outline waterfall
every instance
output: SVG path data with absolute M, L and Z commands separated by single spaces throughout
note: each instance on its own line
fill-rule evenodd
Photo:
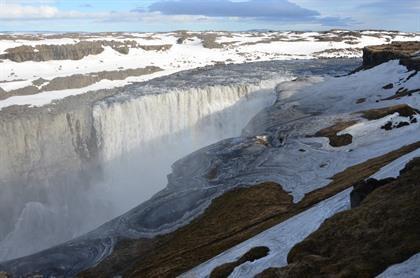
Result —
M 172 163 L 186 155 L 200 148 L 223 139 L 240 135 L 242 129 L 257 112 L 273 103 L 275 99 L 273 88 L 285 78 L 262 81 L 257 84 L 234 84 L 194 88 L 183 90 L 175 88 L 163 94 L 151 94 L 127 98 L 117 101 L 113 98 L 102 101 L 94 107 L 94 124 L 97 131 L 100 156 L 103 162 L 104 176 L 98 191 L 94 195 L 101 195 L 105 199 L 111 200 L 119 215 L 149 198 L 154 194 L 163 189 L 167 183 L 166 175 L 170 173 Z
M 127 153 L 139 146 L 150 141 L 194 127 L 199 121 L 211 115 L 224 110 L 242 100 L 253 97 L 255 93 L 265 89 L 272 89 L 277 84 L 286 79 L 282 79 L 262 81 L 258 84 L 243 84 L 217 85 L 200 88 L 189 88 L 185 90 L 174 88 L 165 93 L 145 95 L 120 102 L 114 101 L 102 101 L 93 108 L 94 124 L 98 138 L 98 144 L 103 156 L 103 161 L 108 161 Z
M 123 92 L 104 99 L 63 108 L 57 107 L 36 108 L 32 114 L 0 122 L 0 144 L 1 177 L 0 184 L 1 211 L 0 216 L 0 261 L 30 254 L 63 242 L 88 231 L 146 200 L 166 186 L 166 175 L 170 173 L 170 166 L 176 160 L 199 148 L 227 137 L 238 136 L 245 125 L 256 113 L 274 101 L 273 89 L 278 82 L 291 79 L 287 77 L 247 82 L 229 82 L 225 84 L 169 88 L 165 91 L 149 88 L 149 94 L 131 94 Z

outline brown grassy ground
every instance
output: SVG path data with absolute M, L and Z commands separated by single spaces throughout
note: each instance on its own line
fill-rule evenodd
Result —
M 403 104 L 399 104 L 401 105 L 397 105 L 383 108 L 367 110 L 365 111 L 358 112 L 356 113 L 361 113 L 363 117 L 369 120 L 376 120 L 398 112 L 400 116 L 408 117 L 420 113 L 420 111 L 409 106 L 410 105 Z
M 382 272 L 389 266 L 406 260 L 420 251 L 420 157 L 411 162 L 409 167 L 398 179 L 394 180 L 372 192 L 357 208 L 339 213 L 323 223 L 319 229 L 293 248 L 288 255 L 289 265 L 280 269 L 269 269 L 262 273 L 259 277 L 358 277 L 374 277 Z
M 115 274 L 121 274 L 125 277 L 174 277 L 211 258 L 245 240 L 309 208 L 320 201 L 332 196 L 373 174 L 385 165 L 399 157 L 420 147 L 420 141 L 379 157 L 371 159 L 363 163 L 350 167 L 344 171 L 335 175 L 332 182 L 327 186 L 307 194 L 302 201 L 297 204 L 292 204 L 292 198 L 277 185 L 272 183 L 267 183 L 247 188 L 239 188 L 225 194 L 214 200 L 210 206 L 202 215 L 187 225 L 172 233 L 149 240 L 126 240 L 116 245 L 114 253 L 95 267 L 79 275 L 83 277 L 108 277 Z
M 390 44 L 371 46 L 365 47 L 363 50 L 363 65 L 365 69 L 371 68 L 382 63 L 395 59 L 404 59 L 409 60 L 412 55 L 420 50 L 420 42 L 414 41 L 410 41 L 408 42 L 393 42 Z

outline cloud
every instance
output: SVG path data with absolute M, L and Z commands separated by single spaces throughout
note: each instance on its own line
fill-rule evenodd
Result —
M 5 3 L 10 4 L 28 5 L 32 6 L 43 5 L 49 5 L 54 4 L 58 1 L 56 0 L 6 0 Z
M 98 11 L 94 9 L 63 10 L 53 5 L 60 2 L 53 0 L 8 0 L 8 4 L 3 4 L 0 10 L 0 21 L 21 22 L 27 21 L 45 23 L 53 20 L 56 22 L 60 21 L 75 26 L 88 22 L 96 25 L 115 23 L 140 22 L 153 25 L 159 24 L 168 29 L 175 24 L 184 24 L 185 28 L 200 29 L 198 28 L 208 29 L 214 26 L 221 26 L 226 29 L 226 23 L 233 24 L 231 28 L 248 28 L 254 25 L 260 27 L 269 24 L 292 26 L 287 28 L 297 29 L 301 26 L 334 27 L 346 27 L 353 23 L 352 18 L 330 17 L 323 17 L 317 11 L 303 8 L 286 0 L 243 0 L 239 2 L 232 0 L 159 0 L 153 4 L 148 9 L 140 8 L 129 11 Z M 82 2 L 76 8 L 90 7 Z
M 349 17 L 342 18 L 340 17 L 322 17 L 318 11 L 304 8 L 287 0 L 248 0 L 239 2 L 230 0 L 160 0 L 149 7 L 149 11 L 159 12 L 166 15 L 201 15 L 216 18 L 244 18 L 265 21 L 304 24 L 308 23 L 318 25 L 332 27 L 348 27 L 355 22 Z
M 0 19 L 17 19 L 26 18 L 30 19 L 39 18 L 51 18 L 56 17 L 59 12 L 57 8 L 50 6 L 31 6 L 16 4 L 4 4 L 0 10 Z
M 343 28 L 350 27 L 355 24 L 360 24 L 357 21 L 349 17 L 344 18 L 338 17 L 322 17 L 318 19 L 318 20 L 321 25 L 328 27 L 338 27 Z
M 251 0 L 240 2 L 235 2 L 228 0 L 180 0 L 176 1 L 172 0 L 170 1 L 160 1 L 153 4 L 149 7 L 149 11 L 157 11 L 167 15 L 202 15 L 212 17 L 229 17 L 252 18 L 264 20 L 291 21 L 308 21 L 316 19 L 319 14 L 317 11 L 303 8 L 286 0 Z
M 206 16 L 196 15 L 165 15 L 159 12 L 150 12 L 142 11 L 137 9 L 129 12 L 112 12 L 108 15 L 102 18 L 98 18 L 99 21 L 104 22 L 137 22 L 154 23 L 158 22 L 167 24 L 174 23 L 183 23 L 212 22 L 216 22 L 217 20 Z
M 178 23 L 211 22 L 215 22 L 214 18 L 198 15 L 164 15 L 159 12 L 150 12 L 142 10 L 130 11 L 118 11 L 96 12 L 87 12 L 67 10 L 61 10 L 53 6 L 47 5 L 38 5 L 4 4 L 0 10 L 0 23 L 2 20 L 9 21 L 39 21 L 39 22 L 47 20 L 88 20 L 96 23 L 127 22 L 138 22 L 153 23 L 157 22 Z
M 83 4 L 82 4 L 78 7 L 87 8 L 92 8 L 93 6 L 91 4 L 87 3 Z
M 388 14 L 395 15 L 414 14 L 418 15 L 420 12 L 420 1 L 416 0 L 406 0 L 402 1 L 388 0 L 380 0 L 374 2 L 360 5 L 359 8 L 366 12 L 369 12 L 377 14 Z
M 21 21 L 38 20 L 61 19 L 94 19 L 107 17 L 111 13 L 105 12 L 88 13 L 84 12 L 71 10 L 59 10 L 57 7 L 49 5 L 33 5 L 15 4 L 11 4 L 7 3 L 2 5 L 0 11 L 0 20 L 15 20 Z M 44 2 L 39 0 L 39 3 Z

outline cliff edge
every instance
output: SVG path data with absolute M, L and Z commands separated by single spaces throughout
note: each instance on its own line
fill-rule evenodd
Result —
M 407 42 L 394 42 L 390 44 L 370 46 L 365 47 L 363 50 L 363 68 L 368 69 L 376 66 L 391 60 L 400 59 L 401 63 L 406 66 L 410 70 L 414 70 L 418 71 L 420 68 L 420 41 L 409 41 Z

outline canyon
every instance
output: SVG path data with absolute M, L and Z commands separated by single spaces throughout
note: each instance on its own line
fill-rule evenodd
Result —
M 59 87 L 55 92 L 40 86 L 35 93 L 23 94 L 17 90 L 40 78 L 47 78 L 46 72 L 23 81 L 11 78 L 24 78 L 25 72 L 15 74 L 6 82 L 16 95 L 0 99 L 0 212 L 0 262 L 0 270 L 18 276 L 30 275 L 98 277 L 111 274 L 134 277 L 219 277 L 212 271 L 238 260 L 228 273 L 232 277 L 249 277 L 299 271 L 301 255 L 286 255 L 305 252 L 305 239 L 321 226 L 327 230 L 330 223 L 324 220 L 349 209 L 352 186 L 387 168 L 394 172 L 393 162 L 400 160 L 398 172 L 415 156 L 419 146 L 419 108 L 418 43 L 392 43 L 393 55 L 378 47 L 364 48 L 363 62 L 340 48 L 332 47 L 347 58 L 322 59 L 320 52 L 331 53 L 331 49 L 317 49 L 316 42 L 343 43 L 347 40 L 358 41 L 371 34 L 377 39 L 416 38 L 416 34 L 369 33 L 292 34 L 267 34 L 251 36 L 241 46 L 299 43 L 297 36 L 313 48 L 310 53 L 318 58 L 302 56 L 297 60 L 284 60 L 268 55 L 271 61 L 259 61 L 262 56 L 252 56 L 249 61 L 236 60 L 233 64 L 205 62 L 201 68 L 175 70 L 159 63 L 136 65 L 143 68 L 155 66 L 154 70 L 133 77 L 126 83 L 126 76 L 108 79 L 106 87 L 89 87 L 104 81 L 100 78 L 76 88 Z M 209 36 L 183 33 L 172 35 L 176 41 L 171 48 L 140 48 L 143 52 L 164 53 L 184 44 L 199 42 L 204 51 L 223 51 L 232 46 L 218 37 L 238 37 L 244 34 L 221 34 Z M 248 260 L 245 252 L 260 247 L 268 247 L 269 253 Z M 2 64 L 33 63 L 27 59 L 13 59 Z M 90 55 L 75 58 L 65 74 L 72 74 L 70 68 Z M 390 260 L 388 264 L 375 269 L 376 275 L 399 260 Z M 398 259 L 405 260 L 415 255 L 415 248 Z M 127 54 L 135 52 L 138 45 L 133 43 Z M 44 63 L 52 63 L 45 58 L 35 58 Z M 401 51 L 405 44 L 408 52 Z

